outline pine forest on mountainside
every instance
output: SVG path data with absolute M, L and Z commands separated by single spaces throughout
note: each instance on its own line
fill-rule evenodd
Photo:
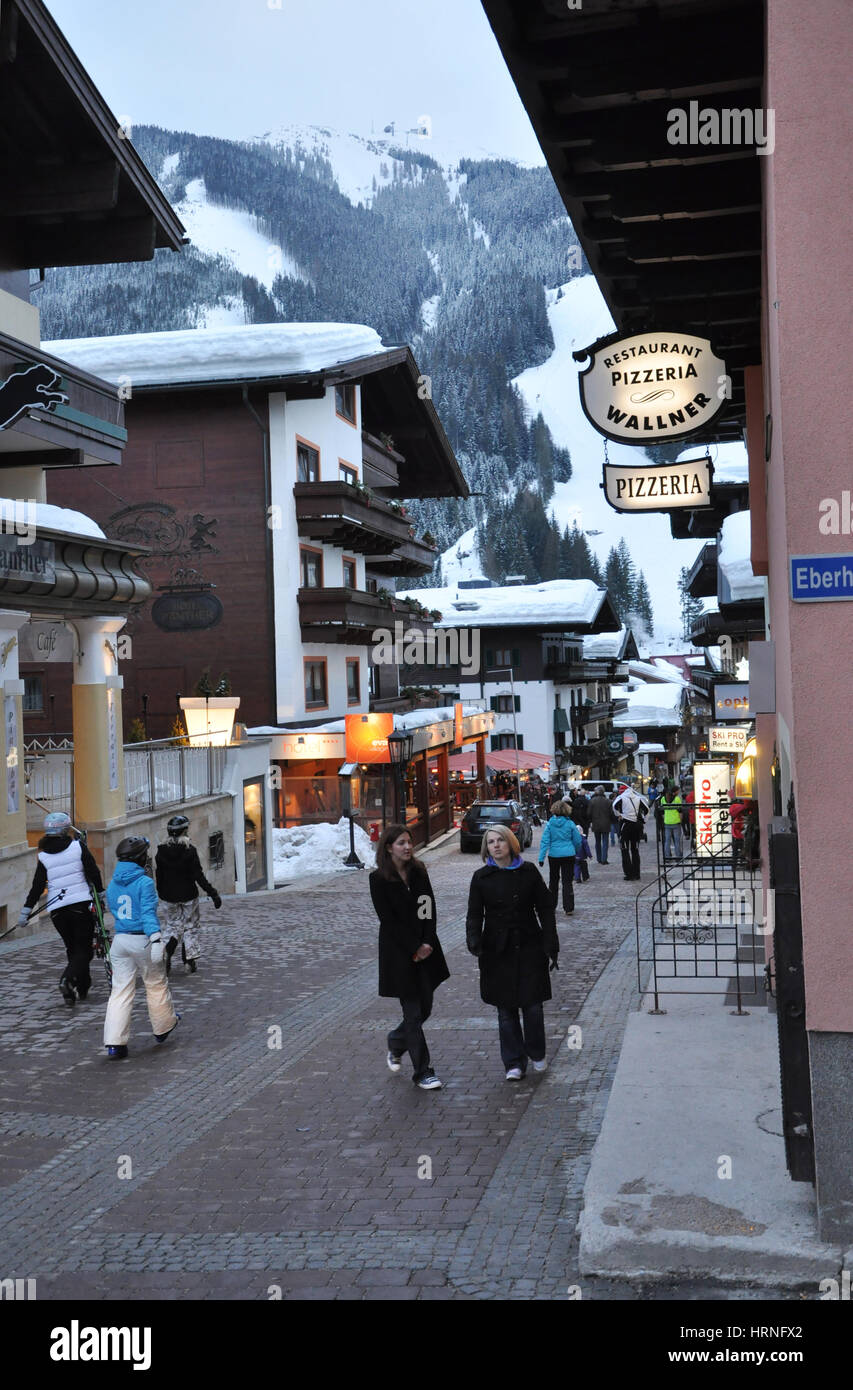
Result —
M 410 343 L 429 382 L 436 407 L 474 495 L 466 501 L 415 500 L 410 506 L 419 530 L 431 532 L 441 552 L 475 526 L 481 571 L 496 582 L 520 574 L 529 582 L 559 578 L 590 578 L 607 585 L 619 616 L 651 636 L 652 614 L 645 577 L 636 571 L 624 540 L 610 551 L 604 573 L 581 530 L 560 527 L 545 512 L 556 483 L 572 479 L 569 451 L 556 446 L 541 415 L 529 422 L 511 377 L 546 360 L 554 349 L 544 289 L 555 289 L 580 273 L 577 241 L 547 168 L 525 168 L 503 160 L 462 160 L 458 170 L 461 196 L 455 198 L 437 161 L 419 150 L 393 149 L 390 181 L 375 189 L 369 206 L 354 205 L 339 190 L 331 163 L 315 150 L 242 143 L 141 126 L 133 129 L 134 144 L 172 202 L 181 203 L 190 184 L 202 179 L 210 204 L 244 210 L 298 268 L 299 277 L 279 272 L 268 287 L 240 271 L 227 256 L 206 254 L 190 244 L 180 255 L 160 250 L 149 263 L 51 269 L 39 293 L 43 338 L 53 339 L 194 328 L 204 324 L 206 311 L 240 303 L 245 322 L 310 321 L 355 322 L 373 326 L 386 344 Z M 415 586 L 441 585 L 440 564 Z M 422 312 L 426 300 L 436 305 L 430 316 Z

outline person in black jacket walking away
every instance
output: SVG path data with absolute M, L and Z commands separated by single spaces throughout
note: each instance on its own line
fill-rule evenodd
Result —
M 467 948 L 479 959 L 481 999 L 497 1007 L 501 1055 L 508 1082 L 522 1079 L 530 1059 L 536 1072 L 547 1068 L 543 1002 L 551 998 L 549 967 L 556 970 L 559 950 L 555 913 L 550 893 L 536 866 L 522 859 L 518 842 L 512 832 L 500 825 L 484 833 L 481 853 L 486 865 L 474 874 L 470 887 L 466 926 Z
M 403 1020 L 388 1034 L 386 1063 L 392 1072 L 400 1073 L 403 1055 L 408 1051 L 413 1069 L 413 1082 L 422 1090 L 438 1090 L 443 1085 L 433 1071 L 423 1028 L 432 1011 L 434 990 L 450 976 L 437 933 L 435 898 L 425 866 L 415 858 L 410 832 L 404 825 L 387 826 L 378 840 L 376 855 L 377 868 L 368 877 L 371 898 L 379 920 L 379 996 L 399 998 Z
M 157 894 L 164 906 L 163 919 L 163 934 L 166 939 L 165 955 L 167 976 L 170 972 L 172 956 L 180 943 L 183 961 L 194 974 L 201 951 L 198 885 L 210 897 L 216 909 L 221 908 L 221 896 L 204 876 L 196 848 L 191 843 L 188 836 L 189 822 L 186 816 L 176 815 L 167 824 L 168 842 L 159 846 L 156 852 L 155 871 Z

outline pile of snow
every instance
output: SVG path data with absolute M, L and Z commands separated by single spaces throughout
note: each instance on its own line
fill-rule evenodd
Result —
M 45 528 L 78 536 L 104 540 L 106 534 L 93 519 L 77 511 L 46 503 L 26 501 L 22 499 L 0 498 L 0 519 L 6 532 L 25 536 L 28 527 Z
M 134 386 L 265 377 L 277 378 L 322 370 L 335 365 L 385 352 L 376 330 L 359 324 L 319 323 L 258 324 L 121 335 L 46 342 L 42 346 L 47 351 L 107 380 L 117 382 L 119 377 L 129 377 Z
M 278 885 L 291 882 L 301 877 L 346 871 L 343 860 L 349 855 L 349 820 L 343 816 L 337 824 L 320 823 L 273 830 L 274 882 Z M 360 826 L 354 825 L 355 852 L 368 870 L 375 867 L 374 848 L 366 832 Z
M 745 445 L 741 441 L 730 442 L 703 446 L 691 445 L 678 455 L 677 462 L 686 462 L 711 456 L 714 484 L 748 483 L 748 457 Z
M 605 592 L 592 581 L 559 579 L 532 585 L 495 586 L 484 589 L 460 589 L 456 586 L 412 591 L 398 596 L 416 598 L 429 609 L 438 609 L 442 614 L 442 621 L 437 626 L 448 628 L 471 626 L 479 627 L 512 626 L 562 622 L 567 626 L 591 624 L 595 619 L 605 598 Z
M 754 576 L 751 563 L 751 547 L 750 514 L 747 509 L 726 516 L 723 522 L 717 560 L 721 580 L 720 597 L 723 602 L 753 601 L 764 597 L 766 582 L 763 576 Z M 729 592 L 725 593 L 726 586 Z
M 620 658 L 627 635 L 627 630 L 624 625 L 617 631 L 613 631 L 586 635 L 583 640 L 583 655 L 585 660 L 616 660 Z

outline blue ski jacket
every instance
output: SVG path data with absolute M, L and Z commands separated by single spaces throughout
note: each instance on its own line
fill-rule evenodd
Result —
M 161 930 L 157 912 L 158 897 L 154 882 L 146 874 L 141 866 L 132 862 L 119 862 L 106 891 L 107 903 L 114 916 L 116 933 L 125 933 L 153 935 Z
M 552 816 L 544 828 L 539 847 L 539 863 L 543 864 L 547 853 L 551 858 L 573 857 L 580 853 L 581 845 L 581 832 L 571 818 L 564 816 Z

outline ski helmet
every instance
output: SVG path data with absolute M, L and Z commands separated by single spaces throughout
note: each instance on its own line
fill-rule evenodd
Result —
M 43 831 L 46 836 L 61 836 L 67 834 L 71 828 L 71 820 L 67 813 L 63 812 L 51 812 L 45 818 L 43 825 Z
M 172 837 L 177 837 L 185 835 L 189 828 L 189 819 L 185 816 L 180 814 L 173 817 L 168 821 L 167 828 L 168 835 Z
M 116 849 L 116 859 L 121 862 L 135 862 L 144 868 L 147 863 L 150 843 L 147 837 L 141 836 L 131 836 L 120 841 Z

